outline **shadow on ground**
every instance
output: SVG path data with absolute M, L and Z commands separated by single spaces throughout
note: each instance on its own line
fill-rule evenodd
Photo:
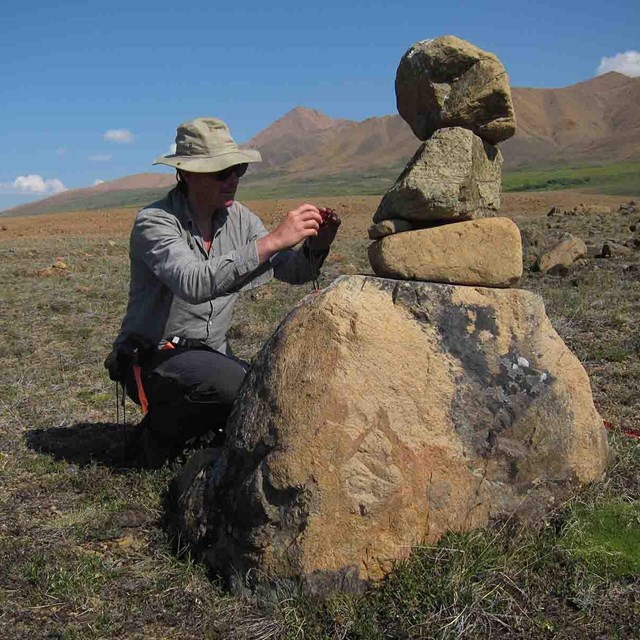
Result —
M 27 432 L 26 438 L 28 447 L 37 452 L 50 455 L 57 459 L 75 463 L 81 465 L 96 463 L 115 468 L 136 468 L 140 466 L 132 456 L 132 445 L 135 441 L 139 425 L 107 423 L 78 423 L 70 427 L 56 427 L 37 429 Z

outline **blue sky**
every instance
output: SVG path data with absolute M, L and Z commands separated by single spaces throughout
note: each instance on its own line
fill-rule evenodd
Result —
M 611 58 L 604 66 L 640 76 L 640 2 L 634 0 L 605 3 L 592 1 L 478 2 L 409 0 L 394 6 L 390 1 L 254 2 L 111 0 L 4 2 L 0 3 L 0 72 L 4 84 L 0 98 L 0 210 L 48 195 L 63 188 L 77 188 L 139 172 L 162 170 L 150 167 L 154 157 L 168 152 L 178 123 L 196 116 L 215 115 L 227 121 L 236 140 L 242 143 L 297 105 L 315 108 L 333 117 L 358 119 L 395 113 L 394 76 L 399 59 L 412 42 L 445 34 L 454 34 L 497 54 L 504 63 L 514 86 L 561 87 L 596 76 L 603 58 Z

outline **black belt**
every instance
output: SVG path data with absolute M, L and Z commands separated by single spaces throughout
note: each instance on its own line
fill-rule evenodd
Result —
M 169 338 L 163 347 L 163 349 L 172 348 L 201 349 L 202 350 L 214 350 L 204 342 L 200 340 L 182 337 L 183 336 L 174 336 Z M 167 345 L 172 345 L 168 347 Z

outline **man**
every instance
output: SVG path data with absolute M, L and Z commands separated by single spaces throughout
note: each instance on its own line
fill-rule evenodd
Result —
M 306 203 L 290 211 L 270 234 L 257 216 L 234 199 L 239 181 L 250 163 L 262 160 L 258 151 L 238 148 L 224 122 L 205 116 L 178 126 L 175 153 L 157 159 L 154 164 L 164 164 L 177 169 L 178 185 L 161 200 L 141 210 L 136 217 L 130 240 L 131 277 L 128 307 L 112 353 L 105 362 L 112 378 L 124 382 L 129 396 L 147 410 L 134 447 L 142 450 L 147 466 L 158 466 L 180 450 L 186 440 L 212 430 L 222 431 L 249 365 L 230 355 L 226 337 L 237 295 L 269 281 L 273 276 L 294 285 L 311 281 L 326 257 L 340 223 L 337 216 Z M 291 249 L 304 240 L 301 250 Z

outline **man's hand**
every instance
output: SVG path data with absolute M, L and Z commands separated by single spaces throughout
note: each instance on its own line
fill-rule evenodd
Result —
M 309 237 L 305 242 L 311 251 L 325 251 L 329 249 L 335 238 L 341 221 L 337 213 L 333 209 L 320 207 L 319 211 L 322 218 L 322 222 L 316 236 Z
M 319 235 L 319 231 L 322 224 L 322 217 L 318 208 L 310 204 L 304 204 L 299 207 L 288 212 L 285 218 L 274 231 L 257 241 L 257 246 L 260 263 L 262 263 L 279 251 L 290 248 L 307 238 L 312 238 Z

